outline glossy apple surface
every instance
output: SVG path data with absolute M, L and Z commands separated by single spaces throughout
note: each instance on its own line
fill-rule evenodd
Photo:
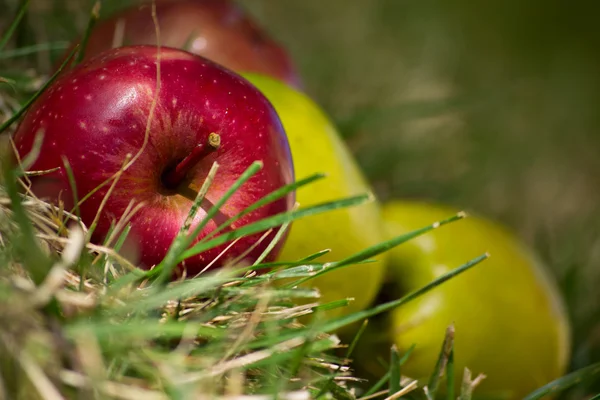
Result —
M 156 5 L 156 12 L 160 30 L 160 45 L 184 49 L 195 54 L 201 55 L 237 72 L 255 72 L 275 77 L 297 87 L 301 85 L 299 76 L 289 55 L 283 47 L 272 39 L 241 6 L 230 0 L 157 0 Z M 98 23 L 91 34 L 86 49 L 86 57 L 92 56 L 102 51 L 123 45 L 156 45 L 157 41 L 154 21 L 152 17 L 150 3 L 146 3 L 132 7 Z
M 421 287 L 441 275 L 486 252 L 490 252 L 490 258 L 474 268 L 447 282 L 416 300 L 394 310 L 386 317 L 383 325 L 372 324 L 361 359 L 375 369 L 373 349 L 377 347 L 386 348 L 384 356 L 387 360 L 392 341 L 404 352 L 414 343 L 416 348 L 402 370 L 403 374 L 426 381 L 431 375 L 441 348 L 446 328 L 451 323 L 455 324 L 455 352 L 454 357 L 457 389 L 465 366 L 475 374 L 484 373 L 488 376 L 473 394 L 480 398 L 520 399 L 533 390 L 563 375 L 570 355 L 570 329 L 560 296 L 545 267 L 535 255 L 502 226 L 481 217 L 471 215 L 466 218 L 412 240 L 391 250 L 389 257 L 389 272 L 390 284 L 387 296 L 393 298 Z M 393 201 L 383 205 L 382 215 L 388 237 L 393 237 L 425 226 L 456 214 L 457 210 L 448 207 L 416 202 Z
M 255 74 L 243 74 L 246 78 L 262 91 L 275 107 L 287 133 L 297 179 L 305 178 L 316 173 L 326 173 L 326 178 L 297 190 L 296 199 L 302 207 L 371 192 L 371 189 L 350 152 L 340 137 L 334 126 L 318 105 L 304 94 L 276 80 Z M 360 206 L 337 210 L 293 221 L 287 241 L 280 255 L 280 260 L 291 261 L 299 260 L 324 249 L 331 249 L 330 253 L 318 259 L 319 262 L 338 261 L 367 247 L 383 241 L 379 215 L 379 203 L 375 201 Z M 384 273 L 383 255 L 379 255 L 376 262 L 342 268 L 307 282 L 307 286 L 317 287 L 322 294 L 321 303 L 352 297 L 354 301 L 347 307 L 330 310 L 327 315 L 333 317 L 364 309 L 373 301 L 381 285 Z
M 202 238 L 226 220 L 270 192 L 293 181 L 293 169 L 288 142 L 278 116 L 266 98 L 246 80 L 207 59 L 176 49 L 162 48 L 160 52 L 160 88 L 157 94 L 157 48 L 153 46 L 135 46 L 110 50 L 84 63 L 61 77 L 33 104 L 13 137 L 21 159 L 31 151 L 36 132 L 44 132 L 40 154 L 30 170 L 59 170 L 33 179 L 33 191 L 42 197 L 64 201 L 68 210 L 74 207 L 73 195 L 63 161 L 63 156 L 72 167 L 79 200 L 101 185 L 80 207 L 82 220 L 89 225 L 93 221 L 110 186 L 101 184 L 113 176 L 126 162 L 128 155 L 136 160 L 123 173 L 105 204 L 93 240 L 100 241 L 107 234 L 113 221 L 120 218 L 132 200 L 144 206 L 131 218 L 131 236 L 139 246 L 141 266 L 150 267 L 160 262 L 186 218 L 198 191 L 215 161 L 221 165 L 192 226 L 205 217 L 207 211 L 255 160 L 263 161 L 264 167 L 225 204 L 196 239 Z M 290 195 L 255 211 L 233 224 L 232 229 L 291 208 L 294 198 Z M 225 249 L 225 245 L 185 260 L 187 275 L 198 273 Z M 259 234 L 237 241 L 213 266 L 218 267 L 227 261 L 238 257 L 256 243 Z M 175 183 L 166 181 L 176 166 L 180 166 L 191 160 Z M 256 258 L 268 244 L 271 235 L 247 255 L 248 260 Z M 220 147 L 208 149 L 210 135 L 220 137 Z M 270 259 L 278 253 L 276 248 Z

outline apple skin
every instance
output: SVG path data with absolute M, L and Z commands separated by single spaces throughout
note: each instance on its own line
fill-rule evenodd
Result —
M 326 173 L 326 178 L 296 190 L 296 201 L 303 207 L 319 203 L 367 193 L 372 191 L 353 157 L 330 120 L 314 101 L 304 94 L 277 80 L 264 76 L 246 73 L 242 75 L 257 87 L 270 100 L 280 117 L 287 134 L 291 149 L 296 177 L 300 179 L 318 173 Z M 318 262 L 339 261 L 363 249 L 383 241 L 379 203 L 375 200 L 362 205 L 333 211 L 294 221 L 287 240 L 278 259 L 284 261 L 297 261 L 319 251 L 329 248 L 331 252 L 319 258 Z M 322 303 L 348 298 L 354 298 L 349 306 L 326 311 L 327 318 L 334 318 L 367 308 L 375 298 L 383 281 L 385 254 L 380 254 L 373 263 L 348 266 L 328 273 L 306 282 L 305 286 L 319 288 Z
M 393 310 L 378 323 L 372 324 L 366 333 L 357 365 L 361 364 L 372 373 L 379 368 L 375 362 L 374 349 L 378 348 L 384 358 L 388 360 L 391 343 L 395 343 L 401 351 L 405 351 L 414 343 L 416 348 L 402 369 L 403 374 L 427 382 L 433 370 L 441 348 L 447 326 L 454 322 L 455 328 L 454 358 L 457 389 L 466 366 L 475 374 L 485 373 L 487 377 L 474 391 L 476 398 L 495 398 L 520 399 L 537 388 L 563 375 L 570 355 L 570 327 L 560 294 L 540 260 L 501 225 L 478 216 L 470 215 L 464 219 L 421 236 L 391 250 L 389 255 L 387 297 L 396 298 L 409 291 L 416 290 L 443 274 L 486 252 L 490 252 L 490 258 L 472 269 L 454 278 L 413 301 Z M 383 205 L 382 217 L 389 238 L 423 227 L 456 214 L 458 210 L 445 206 L 412 201 L 392 201 Z
M 191 227 L 203 219 L 209 207 L 214 204 L 252 162 L 260 159 L 264 165 L 221 209 L 218 215 L 206 226 L 197 239 L 204 237 L 218 225 L 270 192 L 294 180 L 290 150 L 281 122 L 267 99 L 252 85 L 236 74 L 211 61 L 184 51 L 163 47 L 160 51 L 160 92 L 156 98 L 157 46 L 131 46 L 107 51 L 84 63 L 62 76 L 33 104 L 15 133 L 14 140 L 21 159 L 30 152 L 36 132 L 44 131 L 44 138 L 40 154 L 30 170 L 47 170 L 58 167 L 58 171 L 33 179 L 33 192 L 55 202 L 60 198 L 70 210 L 73 206 L 73 197 L 62 157 L 68 160 L 73 171 L 79 199 L 119 171 L 127 154 L 136 155 L 143 146 L 147 122 L 153 99 L 158 98 L 149 131 L 147 144 L 137 160 L 123 174 L 106 204 L 93 238 L 97 243 L 106 235 L 113 220 L 121 216 L 131 200 L 146 203 L 131 220 L 131 235 L 139 246 L 142 266 L 148 268 L 161 261 L 190 211 L 196 191 L 200 188 L 215 160 L 221 166 Z M 221 147 L 200 160 L 189 172 L 186 181 L 175 190 L 162 184 L 162 175 L 207 139 L 213 131 L 221 136 Z M 232 229 L 290 209 L 295 201 L 291 194 L 255 211 L 233 224 Z M 187 275 L 197 273 L 225 249 L 225 245 L 185 260 Z M 108 184 L 81 205 L 81 219 L 88 224 L 92 222 L 108 189 Z M 213 267 L 218 268 L 228 259 L 238 256 L 255 243 L 261 233 L 239 240 Z M 273 236 L 275 231 L 246 257 L 251 260 L 261 254 Z M 275 248 L 268 259 L 274 259 L 279 249 Z
M 156 12 L 160 30 L 160 45 L 183 49 L 210 59 L 236 72 L 254 72 L 268 75 L 284 81 L 293 86 L 301 88 L 301 80 L 289 55 L 283 47 L 272 39 L 238 4 L 229 0 L 158 0 L 156 4 Z M 115 42 L 119 45 L 157 45 L 155 25 L 151 13 L 150 2 L 145 4 L 131 7 L 97 24 L 92 33 L 86 46 L 86 57 L 92 56 L 98 53 L 114 47 L 113 42 L 120 29 L 124 29 L 122 39 Z

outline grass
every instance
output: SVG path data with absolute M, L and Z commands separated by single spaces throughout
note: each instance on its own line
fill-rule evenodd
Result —
M 493 18 L 486 29 L 472 21 L 470 11 L 493 17 L 491 9 L 461 5 L 450 13 L 440 2 L 427 1 L 418 6 L 380 0 L 369 5 L 332 0 L 326 8 L 321 2 L 291 0 L 281 4 L 256 1 L 247 5 L 296 54 L 309 91 L 336 119 L 382 200 L 396 196 L 430 198 L 485 212 L 510 225 L 543 256 L 561 284 L 575 328 L 572 373 L 530 394 L 529 400 L 574 388 L 563 397 L 578 398 L 600 389 L 585 382 L 598 382 L 600 342 L 597 338 L 600 304 L 590 295 L 600 281 L 595 267 L 599 193 L 591 181 L 595 167 L 594 136 L 586 133 L 597 126 L 590 110 L 598 103 L 586 70 L 595 63 L 586 41 L 571 54 L 571 62 L 540 74 L 541 62 L 567 51 L 557 44 L 535 53 L 534 39 L 517 33 L 521 27 L 507 26 Z M 117 254 L 125 236 L 103 246 L 87 242 L 88 227 L 79 224 L 67 230 L 62 221 L 77 221 L 76 216 L 18 192 L 23 172 L 5 166 L 0 198 L 0 398 L 199 398 L 209 394 L 228 397 L 276 395 L 280 398 L 351 398 L 431 396 L 437 391 L 442 374 L 464 376 L 462 388 L 447 387 L 447 392 L 468 400 L 478 378 L 453 369 L 452 337 L 450 333 L 426 389 L 402 376 L 402 364 L 410 355 L 391 350 L 388 374 L 361 393 L 348 361 L 359 334 L 340 357 L 344 345 L 334 333 L 338 328 L 364 320 L 408 302 L 483 260 L 483 256 L 399 300 L 346 317 L 302 326 L 295 318 L 346 304 L 345 300 L 322 305 L 313 290 L 273 286 L 278 279 L 309 281 L 316 275 L 366 260 L 425 231 L 431 227 L 357 253 L 348 259 L 325 265 L 315 256 L 277 265 L 257 263 L 250 268 L 209 273 L 189 281 L 166 284 L 163 278 L 181 258 L 250 233 L 283 225 L 305 216 L 367 201 L 365 195 L 277 216 L 235 232 L 215 235 L 187 252 L 187 237 L 183 234 L 166 260 L 151 273 L 133 268 Z M 2 0 L 0 9 L 9 10 L 0 21 L 0 115 L 3 130 L 10 132 L 27 105 L 51 79 L 50 68 L 73 37 L 95 23 L 89 16 L 95 2 L 37 1 L 28 5 L 30 12 L 20 12 L 28 2 Z M 463 41 L 481 50 L 480 36 L 489 39 L 495 31 L 509 34 L 506 43 L 486 48 L 481 55 L 465 54 L 459 40 L 449 33 L 459 31 Z M 586 33 L 583 28 L 552 24 L 552 29 L 570 33 L 559 45 Z M 524 14 L 542 9 L 543 16 L 551 19 L 555 3 L 539 8 L 534 1 L 522 8 Z M 104 1 L 100 12 L 108 12 L 126 3 Z M 256 276 L 252 271 L 286 267 L 279 271 Z M 568 23 L 578 14 L 571 9 L 562 16 Z M 374 65 L 389 73 L 370 76 Z M 312 303 L 297 307 L 295 299 L 308 300 Z M 492 62 L 505 66 L 509 71 L 499 71 Z M 565 115 L 557 113 L 571 102 Z M 570 83 L 580 84 L 569 92 Z

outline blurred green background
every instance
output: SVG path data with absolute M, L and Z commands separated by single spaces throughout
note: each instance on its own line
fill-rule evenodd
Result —
M 597 22 L 600 8 L 595 1 L 568 2 L 559 0 L 450 1 L 434 0 L 248 0 L 240 2 L 288 49 L 300 69 L 307 92 L 333 116 L 380 198 L 416 198 L 443 202 L 492 217 L 508 225 L 541 254 L 564 292 L 574 328 L 572 369 L 600 360 L 600 156 L 600 26 Z M 92 1 L 32 0 L 32 9 L 17 37 L 20 44 L 51 43 L 64 48 L 64 43 L 83 31 Z M 48 73 L 52 58 L 60 54 L 60 50 L 0 61 L 3 73 L 26 74 L 25 65 Z M 0 0 L 0 30 L 15 13 L 17 0 Z M 103 2 L 103 17 L 128 2 L 109 0 Z

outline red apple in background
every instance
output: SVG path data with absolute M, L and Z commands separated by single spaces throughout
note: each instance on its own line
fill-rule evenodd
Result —
M 283 47 L 270 38 L 264 30 L 235 2 L 228 0 L 157 0 L 156 5 L 156 12 L 160 30 L 160 45 L 183 49 L 210 59 L 237 72 L 256 72 L 274 77 L 296 87 L 300 87 L 300 79 L 290 58 Z M 99 22 L 92 32 L 86 47 L 86 58 L 105 50 L 124 45 L 157 45 L 156 31 L 149 1 L 142 5 L 134 6 L 106 20 Z
M 55 201 L 60 197 L 69 209 L 73 207 L 73 196 L 62 157 L 67 159 L 73 171 L 79 199 L 90 192 L 116 173 L 123 165 L 128 154 L 135 155 L 143 148 L 139 157 L 122 175 L 106 204 L 93 239 L 98 242 L 106 235 L 113 220 L 120 217 L 132 199 L 145 204 L 131 220 L 131 236 L 138 245 L 143 268 L 160 263 L 188 215 L 196 194 L 215 160 L 221 165 L 192 226 L 204 217 L 208 209 L 254 161 L 261 160 L 264 165 L 220 210 L 219 215 L 206 226 L 197 239 L 202 238 L 224 221 L 272 191 L 293 181 L 293 170 L 287 138 L 277 115 L 267 99 L 252 85 L 236 74 L 208 60 L 181 50 L 160 48 L 160 91 L 156 98 L 158 48 L 154 46 L 131 46 L 107 51 L 73 69 L 61 77 L 33 104 L 15 133 L 16 147 L 21 158 L 30 152 L 37 132 L 44 132 L 40 154 L 30 170 L 60 170 L 33 179 L 32 186 L 34 193 Z M 235 223 L 233 228 L 291 209 L 294 201 L 293 194 L 254 211 Z M 82 220 L 88 224 L 93 221 L 110 185 L 106 185 L 80 206 Z M 198 273 L 224 249 L 225 245 L 185 260 L 187 275 Z M 218 267 L 226 260 L 239 256 L 251 247 L 262 234 L 257 234 L 237 241 L 214 266 Z M 246 256 L 254 260 L 268 246 L 270 235 Z M 156 103 L 145 147 L 144 142 L 147 123 L 155 96 Z M 268 259 L 273 259 L 277 253 L 275 248 Z

